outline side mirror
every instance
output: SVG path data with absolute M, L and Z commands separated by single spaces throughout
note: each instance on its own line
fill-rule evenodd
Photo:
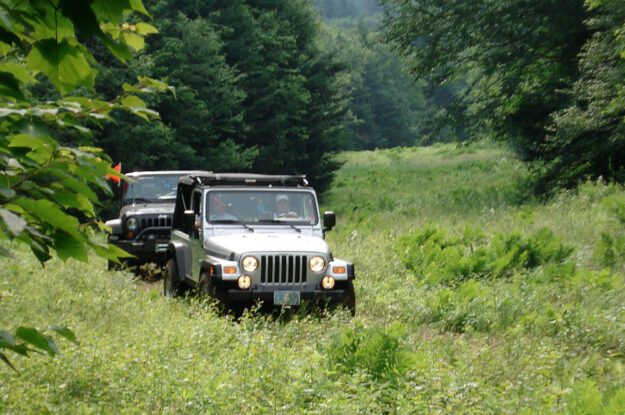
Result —
M 333 211 L 325 211 L 324 214 L 323 222 L 324 226 L 324 230 L 329 231 L 336 225 L 336 219 L 335 215 Z
M 195 222 L 195 212 L 192 210 L 185 210 L 183 214 L 183 219 L 185 228 L 189 234 L 194 228 Z

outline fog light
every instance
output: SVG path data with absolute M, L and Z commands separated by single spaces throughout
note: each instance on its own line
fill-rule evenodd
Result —
M 329 276 L 325 276 L 322 280 L 322 287 L 327 290 L 328 290 L 332 289 L 335 285 L 335 280 L 333 277 Z
M 251 277 L 247 275 L 242 275 L 244 276 L 239 277 L 237 281 L 238 287 L 243 290 L 244 290 L 248 289 L 251 285 Z

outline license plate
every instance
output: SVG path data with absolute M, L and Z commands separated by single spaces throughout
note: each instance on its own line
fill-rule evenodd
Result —
M 155 245 L 155 252 L 158 253 L 162 253 L 167 251 L 167 248 L 168 244 L 166 243 L 158 243 L 156 244 Z
M 300 305 L 300 291 L 274 291 L 274 305 Z

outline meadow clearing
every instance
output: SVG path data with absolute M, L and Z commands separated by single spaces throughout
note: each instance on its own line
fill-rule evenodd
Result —
M 43 269 L 28 252 L 19 249 L 15 259 L 0 259 L 0 327 L 67 325 L 78 334 L 80 347 L 59 339 L 63 354 L 54 358 L 10 356 L 21 374 L 0 366 L 0 412 L 12 414 L 70 413 L 85 414 L 194 413 L 255 414 L 399 414 L 422 413 L 486 414 L 515 413 L 609 414 L 625 412 L 625 191 L 621 186 L 587 182 L 574 191 L 563 191 L 544 201 L 530 195 L 530 172 L 508 150 L 481 142 L 468 146 L 447 145 L 342 153 L 344 163 L 322 205 L 337 212 L 338 226 L 326 236 L 336 256 L 352 260 L 356 265 L 357 317 L 351 318 L 345 310 L 327 315 L 297 314 L 279 318 L 250 311 L 239 322 L 223 316 L 203 300 L 193 297 L 174 301 L 162 297 L 157 289 L 147 289 L 128 272 L 107 272 L 105 261 L 94 257 L 89 263 L 50 261 Z

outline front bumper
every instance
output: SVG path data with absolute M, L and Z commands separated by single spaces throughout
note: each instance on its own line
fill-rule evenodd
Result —
M 164 261 L 167 247 L 169 240 L 167 239 L 150 239 L 146 240 L 109 240 L 110 243 L 122 249 L 137 258 L 134 259 L 130 259 L 130 262 L 160 262 Z
M 229 289 L 227 292 L 227 300 L 233 302 L 248 302 L 261 301 L 273 304 L 274 290 L 268 291 Z M 307 290 L 309 291 L 293 290 L 295 291 L 299 291 L 301 300 L 314 301 L 320 300 L 323 301 L 339 301 L 344 299 L 347 293 L 346 290 L 338 289 L 333 289 L 331 290 Z M 285 288 L 284 290 L 277 289 L 274 291 L 288 291 L 289 289 Z

